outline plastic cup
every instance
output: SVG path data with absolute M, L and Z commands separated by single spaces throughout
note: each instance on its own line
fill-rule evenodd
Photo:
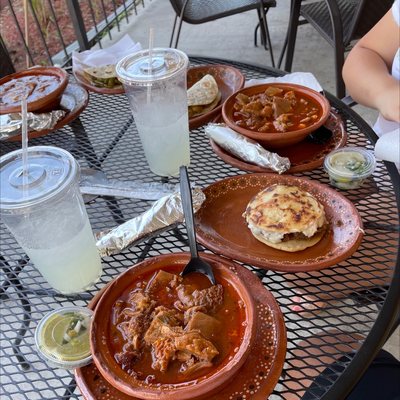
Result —
M 324 167 L 329 176 L 331 185 L 341 189 L 347 190 L 360 188 L 368 177 L 374 172 L 376 164 L 375 158 L 372 152 L 363 148 L 353 147 L 345 147 L 333 151 L 327 155 L 324 161 Z
M 68 294 L 80 293 L 88 289 L 100 278 L 102 271 L 101 260 L 95 244 L 93 234 L 79 188 L 79 165 L 71 154 L 59 148 L 47 146 L 28 147 L 28 174 L 24 185 L 22 173 L 22 150 L 11 152 L 0 158 L 0 213 L 3 221 L 35 266 L 52 287 L 61 293 Z
M 190 161 L 188 111 L 187 98 L 187 78 L 188 56 L 179 50 L 166 48 L 154 48 L 150 54 L 149 50 L 142 50 L 124 58 L 117 64 L 116 71 L 118 78 L 122 82 L 131 107 L 146 159 L 152 172 L 160 176 L 178 176 L 180 165 L 189 165 Z
M 50 366 L 67 369 L 73 369 L 87 365 L 92 362 L 92 357 L 90 347 L 90 326 L 93 313 L 90 309 L 76 306 L 71 306 L 58 309 L 46 314 L 39 323 L 35 331 L 35 343 L 40 357 L 47 362 Z

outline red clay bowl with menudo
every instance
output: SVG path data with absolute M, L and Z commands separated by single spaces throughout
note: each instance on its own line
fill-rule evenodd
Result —
M 94 362 L 106 380 L 119 390 L 135 398 L 168 400 L 203 399 L 217 392 L 232 379 L 246 360 L 255 338 L 256 328 L 255 306 L 251 293 L 223 258 L 210 257 L 203 253 L 202 257 L 212 265 L 217 284 L 213 286 L 204 275 L 195 273 L 180 277 L 180 273 L 191 258 L 188 253 L 177 253 L 150 258 L 130 268 L 114 280 L 102 296 L 96 308 L 91 327 L 91 347 Z
M 263 147 L 272 149 L 284 147 L 298 143 L 303 140 L 311 133 L 323 125 L 329 116 L 330 105 L 327 99 L 320 93 L 304 86 L 286 83 L 272 83 L 252 86 L 244 88 L 231 95 L 223 104 L 222 115 L 225 123 L 231 128 L 241 134 L 260 143 Z
M 68 74 L 64 69 L 52 66 L 46 67 L 34 67 L 8 75 L 0 79 L 0 114 L 14 113 L 21 112 L 21 102 L 24 95 L 27 99 L 27 111 L 32 112 L 41 113 L 51 111 L 55 109 L 59 106 L 62 95 L 68 83 Z

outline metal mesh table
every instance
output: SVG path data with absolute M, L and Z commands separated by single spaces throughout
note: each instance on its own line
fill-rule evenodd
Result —
M 316 272 L 286 274 L 258 269 L 250 265 L 245 266 L 256 273 L 276 298 L 285 317 L 288 339 L 286 362 L 279 382 L 270 398 L 282 399 L 289 394 L 297 395 L 303 386 L 302 379 L 312 378 L 314 366 L 327 366 L 329 362 L 324 355 L 325 343 L 335 358 L 341 358 L 344 371 L 330 371 L 328 382 L 321 390 L 324 399 L 340 399 L 351 388 L 390 333 L 398 308 L 400 275 L 399 256 L 399 175 L 393 165 L 379 162 L 373 177 L 361 190 L 343 192 L 356 206 L 364 222 L 365 236 L 361 245 L 354 255 L 334 267 Z M 98 290 L 127 268 L 146 257 L 173 252 L 188 251 L 188 246 L 170 230 L 152 239 L 103 260 L 104 273 L 94 289 L 78 296 L 68 297 L 55 293 L 43 279 L 2 223 L 0 227 L 1 241 L 0 270 L 1 274 L 0 291 L 1 301 L 0 366 L 2 399 L 82 399 L 72 374 L 62 369 L 52 369 L 39 358 L 34 345 L 34 331 L 38 322 L 45 313 L 60 306 L 75 305 L 85 306 Z M 89 105 L 78 120 L 56 132 L 31 141 L 30 145 L 55 145 L 70 151 L 78 160 L 82 167 L 100 167 L 109 178 L 150 181 L 157 179 L 148 169 L 125 95 L 110 96 L 91 94 Z M 201 128 L 191 132 L 191 180 L 203 187 L 223 178 L 245 173 L 226 164 L 214 154 Z M 149 206 L 150 202 L 130 199 L 114 199 L 98 197 L 86 206 L 94 231 L 110 228 L 145 211 Z M 344 120 L 349 137 L 347 144 L 370 148 L 377 137 L 360 117 L 328 93 L 332 105 Z M 298 288 L 313 296 L 312 305 L 323 299 L 326 304 L 325 308 L 302 313 L 292 311 L 293 300 Z M 280 71 L 230 62 L 244 73 L 247 79 L 279 75 Z M 326 184 L 328 179 L 323 168 L 300 174 Z M 224 61 L 192 57 L 191 64 L 228 63 Z M 2 143 L 1 154 L 17 149 L 20 143 Z M 355 350 L 355 357 L 345 356 L 349 349 L 343 346 L 344 335 Z M 315 337 L 323 341 L 317 343 Z M 316 399 L 322 396 L 315 394 Z

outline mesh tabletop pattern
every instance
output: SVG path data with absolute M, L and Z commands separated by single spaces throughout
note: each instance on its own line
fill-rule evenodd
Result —
M 287 328 L 288 344 L 285 365 L 279 382 L 270 398 L 281 399 L 291 393 L 300 393 L 305 379 L 313 377 L 315 368 L 328 366 L 332 360 L 326 357 L 325 347 L 329 346 L 331 354 L 346 368 L 352 361 L 348 353 L 361 347 L 361 351 L 375 351 L 362 346 L 381 313 L 398 260 L 399 234 L 399 208 L 396 198 L 399 182 L 394 169 L 389 175 L 387 167 L 379 161 L 374 175 L 361 189 L 343 192 L 356 206 L 363 220 L 365 233 L 362 244 L 352 256 L 339 264 L 321 271 L 306 273 L 282 273 L 258 269 L 250 265 L 244 265 L 254 272 L 274 295 L 282 310 Z M 103 275 L 93 290 L 74 297 L 59 295 L 52 290 L 33 266 L 5 227 L 1 223 L 0 288 L 1 304 L 0 362 L 1 399 L 82 399 L 71 372 L 60 369 L 52 369 L 39 358 L 34 346 L 34 330 L 43 315 L 53 309 L 69 305 L 85 306 L 98 290 L 126 269 L 144 258 L 162 254 L 189 250 L 185 240 L 173 230 L 169 230 L 152 239 L 103 260 Z M 91 94 L 89 104 L 78 120 L 54 133 L 31 141 L 30 145 L 54 145 L 70 151 L 78 160 L 81 166 L 101 168 L 109 178 L 151 182 L 159 179 L 150 172 L 141 149 L 141 145 L 125 95 L 110 96 Z M 224 178 L 246 173 L 224 163 L 212 150 L 202 128 L 191 131 L 191 165 L 189 171 L 191 180 L 202 187 Z M 131 199 L 108 199 L 97 197 L 86 205 L 93 229 L 97 231 L 113 227 L 147 210 L 151 202 Z M 344 120 L 348 134 L 348 144 L 373 149 L 367 136 L 372 135 L 369 127 L 353 112 L 332 97 L 328 95 L 334 107 Z M 242 71 L 248 79 L 279 75 L 278 71 L 236 63 L 230 63 Z M 326 384 L 314 393 L 315 400 L 335 389 L 334 383 L 342 373 L 331 368 Z M 313 296 L 306 302 L 317 309 L 304 313 L 292 311 L 294 305 L 305 306 L 295 301 L 300 291 L 303 296 Z M 328 178 L 322 167 L 299 175 L 328 185 Z M 2 142 L 1 155 L 19 148 L 20 144 Z M 222 63 L 222 60 L 191 58 L 192 64 Z M 243 394 L 233 400 L 247 400 L 251 398 Z M 178 228 L 186 240 L 185 229 Z M 319 308 L 320 302 L 326 303 L 323 308 Z M 178 179 L 171 179 L 171 183 L 178 183 Z

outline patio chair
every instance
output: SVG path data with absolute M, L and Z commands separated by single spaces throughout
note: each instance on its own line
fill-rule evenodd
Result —
M 170 41 L 170 47 L 172 47 L 175 31 L 176 35 L 174 47 L 176 48 L 179 40 L 182 23 L 184 21 L 190 24 L 200 24 L 251 10 L 257 10 L 259 23 L 255 30 L 255 45 L 257 45 L 256 36 L 258 27 L 260 27 L 261 37 L 261 41 L 264 45 L 265 49 L 269 49 L 272 66 L 276 66 L 275 65 L 271 42 L 268 28 L 266 15 L 270 7 L 276 7 L 276 0 L 169 0 L 176 14 Z M 178 26 L 176 31 L 176 24 L 179 17 Z
M 288 42 L 285 63 L 285 71 L 291 71 L 295 45 L 297 31 L 297 27 L 305 23 L 310 23 L 334 49 L 335 57 L 336 89 L 337 98 L 341 98 L 345 96 L 345 85 L 342 76 L 342 69 L 344 62 L 344 55 L 346 51 L 350 50 L 352 41 L 359 39 L 371 29 L 383 16 L 388 11 L 392 5 L 394 0 L 334 0 L 310 1 L 292 0 L 291 14 L 287 38 Z M 301 16 L 304 20 L 299 20 Z

